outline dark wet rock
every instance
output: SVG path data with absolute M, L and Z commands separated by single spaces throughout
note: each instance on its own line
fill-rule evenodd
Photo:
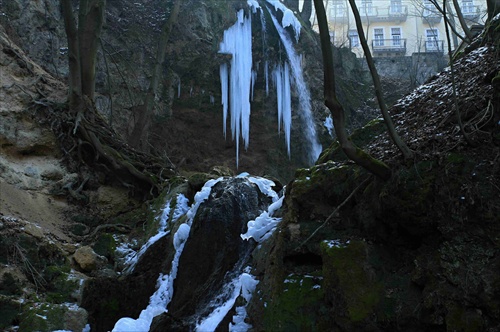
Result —
M 137 318 L 142 310 L 146 308 L 149 302 L 150 296 L 155 292 L 157 279 L 161 273 L 169 273 L 172 256 L 171 239 L 170 235 L 165 235 L 152 245 L 139 260 L 134 270 L 131 274 L 121 278 L 111 277 L 104 277 L 88 280 L 85 284 L 81 306 L 89 312 L 89 322 L 95 331 L 106 331 L 111 330 L 116 322 L 123 317 L 128 317 Z
M 241 257 L 250 253 L 252 242 L 242 240 L 240 234 L 245 233 L 247 229 L 247 221 L 254 219 L 271 203 L 271 199 L 260 192 L 257 186 L 241 178 L 230 178 L 214 185 L 210 197 L 200 206 L 192 225 L 190 234 L 179 262 L 179 270 L 174 285 L 175 292 L 169 307 L 169 314 L 160 317 L 155 321 L 156 331 L 161 331 L 171 328 L 171 322 L 188 318 L 196 314 L 203 315 L 203 310 L 213 296 L 221 287 L 227 272 L 233 270 L 236 264 L 241 264 Z

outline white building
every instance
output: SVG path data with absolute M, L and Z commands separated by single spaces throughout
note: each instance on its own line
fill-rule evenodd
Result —
M 356 0 L 357 5 L 363 25 L 364 33 L 374 57 L 410 56 L 415 53 L 437 53 L 446 54 L 448 50 L 447 46 L 445 26 L 443 16 L 429 0 Z M 335 46 L 348 47 L 359 57 L 363 57 L 363 51 L 360 44 L 355 22 L 348 0 L 326 0 L 324 3 L 328 18 L 331 37 Z M 486 16 L 486 0 L 458 0 L 459 6 L 468 27 L 484 24 Z M 460 35 L 464 35 L 452 1 L 448 0 L 447 11 L 451 24 Z M 460 44 L 462 40 L 451 31 L 451 38 L 452 50 L 456 49 Z M 318 31 L 316 15 L 314 11 L 311 20 L 314 29 Z M 442 2 L 438 1 L 442 7 Z

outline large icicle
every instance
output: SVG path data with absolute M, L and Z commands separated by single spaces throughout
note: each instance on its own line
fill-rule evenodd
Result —
M 236 162 L 238 167 L 239 151 L 239 138 L 242 137 L 245 149 L 248 148 L 249 138 L 250 116 L 250 89 L 252 74 L 252 47 L 251 24 L 251 16 L 245 17 L 244 10 L 238 11 L 238 21 L 231 27 L 224 32 L 223 40 L 220 45 L 219 53 L 230 54 L 232 57 L 230 62 L 229 85 L 229 106 L 231 118 L 231 128 L 233 140 L 236 140 Z
M 221 92 L 221 101 L 223 108 L 223 132 L 225 139 L 226 137 L 226 125 L 227 121 L 228 101 L 228 79 L 229 81 L 227 64 L 223 63 L 220 67 Z
M 310 163 L 313 164 L 317 159 L 322 150 L 322 146 L 318 141 L 311 110 L 311 100 L 309 90 L 306 85 L 303 75 L 301 64 L 301 59 L 297 54 L 290 38 L 271 11 L 269 9 L 269 12 L 275 27 L 285 48 L 291 69 L 295 85 L 299 98 L 299 104 L 301 112 L 298 114 L 303 121 L 305 126 L 304 130 L 306 138 L 310 147 L 308 153 L 308 158 Z
M 290 157 L 290 143 L 291 121 L 291 94 L 290 89 L 289 66 L 287 62 L 283 65 L 279 65 L 273 70 L 273 74 L 274 80 L 276 86 L 278 115 L 278 132 L 282 131 L 281 130 L 281 124 L 283 124 L 283 128 L 285 135 L 285 140 L 287 147 L 288 156 Z

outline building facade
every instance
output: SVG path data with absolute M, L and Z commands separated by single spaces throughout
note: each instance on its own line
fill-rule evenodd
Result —
M 448 46 L 443 15 L 429 0 L 356 0 L 366 38 L 371 52 L 374 57 L 391 57 L 410 56 L 424 53 L 447 54 Z M 324 3 L 329 23 L 331 38 L 335 46 L 350 48 L 359 58 L 364 56 L 354 18 L 348 0 L 326 0 Z M 468 27 L 484 24 L 486 17 L 486 0 L 457 0 L 465 22 Z M 447 1 L 447 13 L 451 13 L 448 17 L 453 29 L 460 35 L 465 35 L 460 23 L 452 1 Z M 451 31 L 451 50 L 457 49 L 463 40 Z M 314 12 L 311 19 L 314 30 L 318 31 L 316 16 Z

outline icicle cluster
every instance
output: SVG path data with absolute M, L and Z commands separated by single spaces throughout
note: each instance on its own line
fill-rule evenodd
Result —
M 274 25 L 279 34 L 281 40 L 286 52 L 291 69 L 294 83 L 299 99 L 299 104 L 301 111 L 300 115 L 305 125 L 304 131 L 309 147 L 310 145 L 308 158 L 311 164 L 315 162 L 321 152 L 322 147 L 318 140 L 311 109 L 311 99 L 308 87 L 306 85 L 303 74 L 301 63 L 301 57 L 296 52 L 292 42 L 281 25 L 273 14 L 269 11 Z
M 287 62 L 283 65 L 278 65 L 273 71 L 273 80 L 276 86 L 278 115 L 278 133 L 282 132 L 281 131 L 281 124 L 283 124 L 283 130 L 285 134 L 285 140 L 287 147 L 288 156 L 290 157 L 290 143 L 291 121 L 291 115 L 292 111 L 291 104 L 291 91 L 289 71 L 289 66 Z
M 252 47 L 251 24 L 251 16 L 245 17 L 244 10 L 238 12 L 238 19 L 236 23 L 224 32 L 224 36 L 219 49 L 219 53 L 227 54 L 231 55 L 229 74 L 226 66 L 223 70 L 224 64 L 221 66 L 220 75 L 223 99 L 222 100 L 223 107 L 224 133 L 226 132 L 227 106 L 229 101 L 229 109 L 231 117 L 231 125 L 232 137 L 236 142 L 236 157 L 238 166 L 239 150 L 239 138 L 242 137 L 245 149 L 248 148 L 249 139 L 250 117 L 250 87 L 252 79 Z
M 296 54 L 293 43 L 284 28 L 291 26 L 295 32 L 295 38 L 298 42 L 300 35 L 301 24 L 292 11 L 287 8 L 284 4 L 276 0 L 266 0 L 277 10 L 283 11 L 281 26 L 270 10 L 268 9 L 287 55 L 287 60 L 275 66 L 271 73 L 267 56 L 266 33 L 266 24 L 262 9 L 256 0 L 246 0 L 253 13 L 260 9 L 263 37 L 264 64 L 263 68 L 266 85 L 266 95 L 269 95 L 269 76 L 271 76 L 275 85 L 277 97 L 278 121 L 278 132 L 284 131 L 288 154 L 290 158 L 291 150 L 290 145 L 292 112 L 291 103 L 291 76 L 299 98 L 300 118 L 305 124 L 305 134 L 309 147 L 308 160 L 312 165 L 320 154 L 322 148 L 318 141 L 311 110 L 311 103 L 309 91 L 304 81 L 301 65 L 301 57 Z M 242 137 L 245 149 L 248 149 L 250 124 L 250 102 L 254 97 L 254 88 L 257 78 L 257 70 L 252 69 L 252 52 L 251 15 L 246 16 L 243 10 L 239 10 L 237 22 L 224 32 L 223 40 L 220 45 L 219 53 L 231 55 L 231 62 L 221 64 L 220 69 L 221 90 L 223 110 L 223 133 L 226 138 L 226 125 L 229 111 L 232 137 L 236 144 L 236 163 L 239 167 L 239 141 Z

